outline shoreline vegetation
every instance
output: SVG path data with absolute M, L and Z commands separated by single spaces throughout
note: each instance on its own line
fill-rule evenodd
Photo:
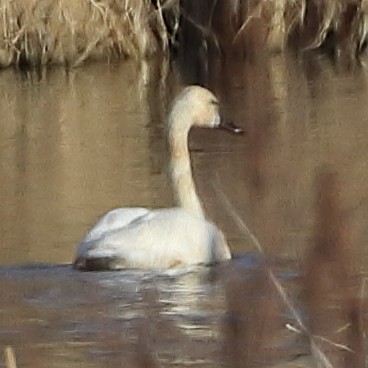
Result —
M 71 67 L 79 66 L 88 60 L 121 60 L 127 58 L 143 59 L 151 57 L 158 53 L 166 52 L 170 49 L 181 50 L 189 47 L 191 42 L 206 44 L 207 49 L 214 48 L 219 55 L 239 53 L 247 57 L 262 51 L 280 52 L 289 47 L 304 51 L 325 48 L 337 57 L 356 58 L 366 49 L 368 30 L 368 1 L 364 0 L 179 0 L 42 0 L 0 0 L 0 68 L 13 65 L 34 67 L 55 64 Z

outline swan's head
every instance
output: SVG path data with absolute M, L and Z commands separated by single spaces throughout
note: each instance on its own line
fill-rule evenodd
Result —
M 178 121 L 187 128 L 194 126 L 209 128 L 218 128 L 226 125 L 227 129 L 231 130 L 234 132 L 239 133 L 240 129 L 232 125 L 231 127 L 221 121 L 220 114 L 220 108 L 219 101 L 213 93 L 207 89 L 200 86 L 193 85 L 185 88 L 174 100 L 169 117 L 169 124 L 171 125 Z
M 190 112 L 191 125 L 210 128 L 214 128 L 219 127 L 221 122 L 219 108 L 219 101 L 211 91 L 202 87 L 198 86 L 189 86 L 183 90 L 183 92 L 177 97 L 181 98 L 177 103 L 185 103 L 187 106 L 188 112 Z

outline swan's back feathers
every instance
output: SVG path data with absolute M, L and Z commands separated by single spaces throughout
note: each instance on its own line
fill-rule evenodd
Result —
M 126 225 L 104 233 L 103 237 L 97 238 L 86 237 L 81 243 L 76 261 L 79 268 L 92 268 L 87 265 L 96 265 L 95 260 L 103 260 L 104 268 L 167 268 L 195 264 L 210 264 L 217 261 L 222 261 L 231 258 L 226 241 L 221 231 L 211 223 L 195 216 L 180 208 L 174 208 L 150 211 Z
M 101 217 L 97 222 L 94 227 L 90 230 L 86 236 L 83 241 L 86 242 L 92 241 L 102 237 L 107 233 L 126 226 L 133 221 L 147 214 L 149 211 L 148 209 L 139 207 L 134 207 L 132 208 L 118 208 L 110 211 Z

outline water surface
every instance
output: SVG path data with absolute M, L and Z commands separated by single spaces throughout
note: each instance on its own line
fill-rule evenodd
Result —
M 312 245 L 316 218 L 316 173 L 325 167 L 337 172 L 341 189 L 341 205 L 350 228 L 357 261 L 355 270 L 359 274 L 367 272 L 368 254 L 366 249 L 368 208 L 368 147 L 368 103 L 367 74 L 364 67 L 340 68 L 324 56 L 297 57 L 280 55 L 255 63 L 248 61 L 215 62 L 180 74 L 177 65 L 172 72 L 167 65 L 125 63 L 117 65 L 94 64 L 70 71 L 55 68 L 45 73 L 23 73 L 9 69 L 0 73 L 0 175 L 0 237 L 0 284 L 0 342 L 14 346 L 24 367 L 129 366 L 138 362 L 136 347 L 149 346 L 163 365 L 216 366 L 224 361 L 221 334 L 226 307 L 223 286 L 229 276 L 220 269 L 214 279 L 211 270 L 201 269 L 178 276 L 135 272 L 111 273 L 79 273 L 70 268 L 76 246 L 83 235 L 102 213 L 119 206 L 167 207 L 173 204 L 166 172 L 167 157 L 164 134 L 164 118 L 169 103 L 180 86 L 188 82 L 208 85 L 222 100 L 225 113 L 247 132 L 242 137 L 229 135 L 219 131 L 192 130 L 190 140 L 195 181 L 209 217 L 227 234 L 232 251 L 241 255 L 240 269 L 248 276 L 256 269 L 252 256 L 257 250 L 247 234 L 238 228 L 217 190 L 223 191 L 238 213 L 268 252 L 279 259 L 287 260 L 280 275 L 296 274 L 295 260 L 300 260 Z M 230 273 L 238 272 L 239 260 L 225 266 Z M 21 267 L 36 263 L 50 266 Z

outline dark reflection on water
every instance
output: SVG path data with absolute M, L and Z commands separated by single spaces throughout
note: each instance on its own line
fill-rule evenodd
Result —
M 11 69 L 0 73 L 0 175 L 0 237 L 0 285 L 0 343 L 13 345 L 17 352 L 21 367 L 73 367 L 132 366 L 142 357 L 141 344 L 158 356 L 163 365 L 184 365 L 218 366 L 223 363 L 222 329 L 226 303 L 223 284 L 233 279 L 251 277 L 258 268 L 257 260 L 242 254 L 255 251 L 254 243 L 238 227 L 226 208 L 216 188 L 221 188 L 269 254 L 284 259 L 301 259 L 313 242 L 316 195 L 315 174 L 321 166 L 328 165 L 339 174 L 342 205 L 353 234 L 353 242 L 357 255 L 357 272 L 367 273 L 367 215 L 368 109 L 367 74 L 364 68 L 340 70 L 323 56 L 296 57 L 279 55 L 256 62 L 232 59 L 224 61 L 208 59 L 199 70 L 186 66 L 182 77 L 165 63 L 106 65 L 96 64 L 68 72 L 54 68 L 46 74 L 33 74 L 23 77 Z M 233 252 L 241 254 L 240 258 L 214 270 L 196 269 L 181 275 L 131 272 L 113 273 L 79 273 L 66 266 L 56 266 L 51 264 L 70 263 L 79 240 L 99 215 L 116 206 L 162 207 L 172 205 L 172 199 L 165 169 L 167 158 L 163 123 L 168 104 L 181 83 L 201 82 L 213 89 L 223 102 L 224 112 L 247 132 L 243 137 L 236 137 L 216 131 L 194 130 L 190 136 L 195 181 L 209 216 L 226 232 Z M 285 280 L 293 279 L 296 268 L 294 263 L 285 260 L 280 276 Z M 48 262 L 48 267 L 24 267 L 12 265 Z M 241 294 L 240 299 L 252 301 L 253 296 Z M 292 349 L 287 345 L 282 348 L 289 353 Z M 179 61 L 175 67 L 184 68 Z

